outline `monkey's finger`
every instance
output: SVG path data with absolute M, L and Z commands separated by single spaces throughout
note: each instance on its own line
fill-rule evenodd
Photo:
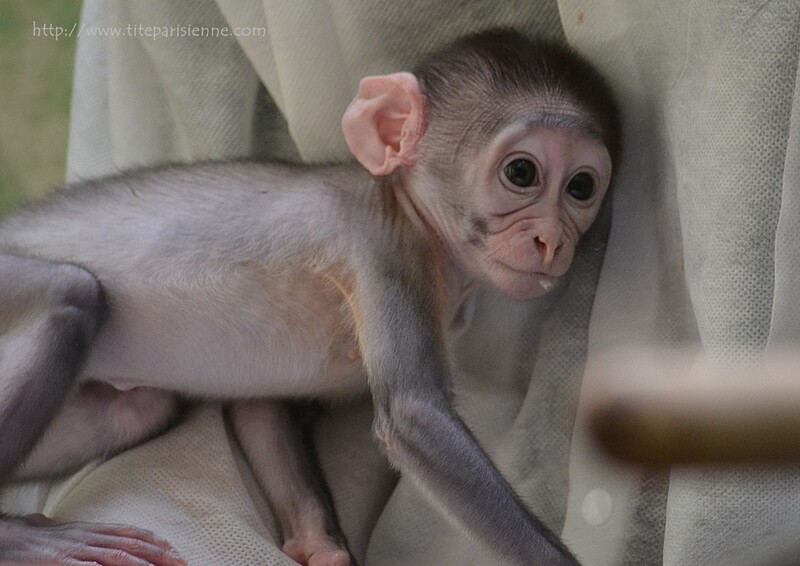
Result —
M 137 538 L 105 535 L 92 539 L 79 558 L 95 560 L 104 565 L 111 566 L 185 566 L 189 564 L 170 546 L 157 545 Z
M 185 566 L 189 563 L 177 553 L 174 549 L 161 547 L 136 539 L 126 539 L 112 538 L 107 541 L 95 541 L 96 546 L 92 549 L 93 557 L 102 557 L 101 564 L 112 566 L 163 566 Z M 109 546 L 100 546 L 105 544 Z
M 59 561 L 56 566 L 154 566 L 145 560 L 135 558 L 131 561 L 126 559 L 124 562 L 110 561 L 102 557 L 100 557 L 96 559 L 81 560 L 83 559 L 70 559 L 63 562 L 63 563 Z
M 126 525 L 78 523 L 62 525 L 62 529 L 83 532 L 81 539 L 84 543 L 70 555 L 81 561 L 95 561 L 105 566 L 184 566 L 188 563 L 177 553 L 167 541 L 158 537 L 152 532 Z
M 76 565 L 99 564 L 103 566 L 184 566 L 188 563 L 167 543 L 150 532 L 123 525 L 100 525 L 89 523 L 57 523 L 41 515 L 34 515 L 17 518 L 11 517 L 2 522 L 0 532 L 0 542 L 11 541 L 17 543 L 0 556 L 0 564 Z
M 92 532 L 103 535 L 135 539 L 141 540 L 166 549 L 172 549 L 171 544 L 166 540 L 159 537 L 151 531 L 123 524 L 103 524 L 81 523 L 85 528 L 89 528 Z

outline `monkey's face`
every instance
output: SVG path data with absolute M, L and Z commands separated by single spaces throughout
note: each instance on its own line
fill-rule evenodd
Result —
M 610 182 L 612 168 L 609 153 L 601 141 L 578 130 L 523 124 L 500 131 L 486 150 L 475 155 L 464 169 L 466 175 L 462 182 L 468 199 L 461 207 L 466 214 L 462 224 L 458 255 L 473 276 L 496 287 L 512 298 L 524 300 L 544 295 L 569 269 L 578 240 L 595 219 Z

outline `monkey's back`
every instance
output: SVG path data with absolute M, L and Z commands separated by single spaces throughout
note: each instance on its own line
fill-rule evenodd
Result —
M 353 265 L 343 265 L 342 258 L 359 258 L 359 247 L 372 245 L 360 232 L 382 208 L 368 175 L 351 167 L 309 168 L 249 162 L 231 162 L 157 168 L 76 185 L 17 211 L 0 224 L 0 252 L 83 266 L 99 279 L 108 297 L 110 316 L 94 347 L 86 377 L 107 380 L 120 386 L 147 385 L 189 390 L 214 397 L 227 397 L 226 379 L 236 379 L 236 391 L 251 395 L 288 394 L 309 390 L 309 380 L 322 379 L 314 387 L 321 393 L 354 391 L 364 386 L 355 350 L 351 312 L 339 287 Z
M 142 269 L 150 273 L 156 260 L 168 258 L 171 271 L 182 258 L 202 261 L 242 261 L 266 258 L 273 262 L 316 248 L 342 243 L 342 239 L 359 228 L 351 223 L 351 216 L 366 217 L 363 208 L 375 208 L 367 174 L 355 167 L 339 166 L 319 168 L 241 161 L 158 167 L 75 184 L 19 209 L 0 221 L 0 249 L 52 260 L 80 264 L 101 277 L 105 271 L 122 269 L 127 275 Z

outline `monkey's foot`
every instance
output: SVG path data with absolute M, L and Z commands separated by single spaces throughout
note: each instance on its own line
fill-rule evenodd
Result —
M 331 538 L 326 536 L 324 538 L 306 537 L 291 537 L 285 541 L 282 550 L 288 556 L 303 566 L 351 566 L 350 554 Z
M 0 519 L 0 564 L 21 566 L 26 564 L 52 566 L 75 566 L 89 564 L 108 566 L 184 566 L 188 564 L 167 542 L 156 537 L 153 533 L 125 525 L 80 523 L 57 523 L 40 515 Z

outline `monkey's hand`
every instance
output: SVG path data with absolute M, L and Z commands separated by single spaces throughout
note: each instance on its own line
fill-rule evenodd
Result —
M 179 556 L 169 544 L 147 531 L 124 525 L 106 525 L 86 523 L 57 523 L 39 514 L 23 517 L 8 517 L 0 520 L 0 564 L 21 566 L 27 564 L 43 566 L 58 566 L 92 564 L 107 566 L 141 566 L 146 564 L 154 566 L 185 566 L 189 563 Z

